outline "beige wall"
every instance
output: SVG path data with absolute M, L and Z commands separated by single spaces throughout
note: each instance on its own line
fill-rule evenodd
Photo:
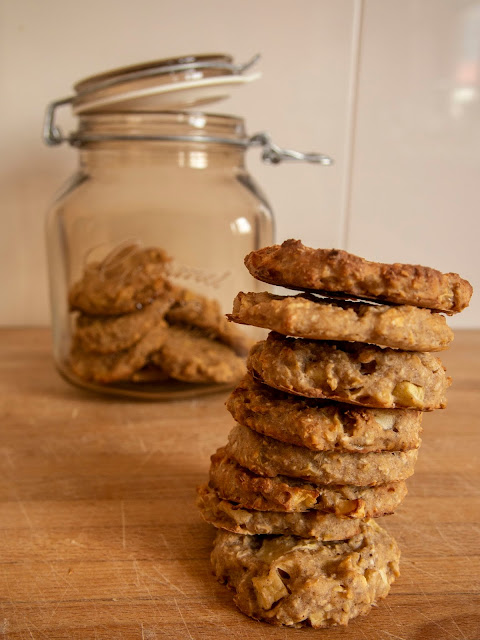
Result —
M 458 272 L 480 286 L 479 216 L 480 138 L 480 3 L 457 0 L 251 0 L 136 0 L 0 0 L 0 268 L 2 292 L 0 324 L 46 324 L 49 320 L 43 230 L 45 211 L 56 190 L 76 165 L 76 152 L 68 147 L 46 148 L 40 140 L 44 107 L 50 100 L 70 94 L 72 83 L 86 75 L 130 63 L 193 52 L 226 51 L 242 62 L 259 50 L 263 77 L 214 109 L 245 116 L 250 133 L 267 129 L 279 144 L 303 150 L 318 150 L 333 155 L 337 163 L 331 168 L 302 165 L 264 166 L 253 149 L 249 153 L 249 167 L 266 192 L 276 212 L 278 241 L 294 236 L 313 246 L 342 247 L 374 260 L 409 261 Z M 468 310 L 451 322 L 453 326 L 480 326 L 480 292 Z M 66 112 L 61 119 L 65 129 L 74 123 Z

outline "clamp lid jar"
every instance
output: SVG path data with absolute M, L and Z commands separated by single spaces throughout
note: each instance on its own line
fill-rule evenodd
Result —
M 87 389 L 139 398 L 166 399 L 187 397 L 231 387 L 245 373 L 244 359 L 254 334 L 225 320 L 237 291 L 257 291 L 257 283 L 243 266 L 245 254 L 273 242 L 273 219 L 271 207 L 245 167 L 245 151 L 252 146 L 263 146 L 265 160 L 275 163 L 283 159 L 312 159 L 277 147 L 266 135 L 247 136 L 243 118 L 195 111 L 119 109 L 119 99 L 107 109 L 79 109 L 79 129 L 65 137 L 55 123 L 56 108 L 74 99 L 64 99 L 51 104 L 47 111 L 44 132 L 46 142 L 52 145 L 67 141 L 79 151 L 79 168 L 54 201 L 47 219 L 47 237 L 55 366 L 68 381 Z M 313 161 L 328 163 L 320 154 Z

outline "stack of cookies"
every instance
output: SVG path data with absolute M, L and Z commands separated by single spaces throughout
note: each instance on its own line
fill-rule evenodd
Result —
M 245 372 L 244 357 L 248 350 L 246 339 L 240 331 L 226 320 L 217 301 L 173 284 L 168 275 L 169 258 L 163 250 L 155 248 L 141 248 L 136 245 L 127 245 L 112 253 L 101 262 L 90 262 L 85 268 L 81 279 L 72 286 L 69 296 L 70 309 L 76 313 L 69 363 L 71 370 L 79 379 L 104 384 L 126 381 L 137 383 L 148 382 L 164 383 L 169 380 L 191 383 L 236 383 Z
M 238 293 L 230 320 L 271 330 L 269 336 L 252 347 L 247 362 L 248 374 L 231 394 L 226 406 L 237 422 L 229 436 L 228 444 L 212 455 L 209 483 L 199 488 L 198 503 L 205 519 L 219 529 L 211 556 L 215 575 L 235 591 L 235 602 L 246 615 L 275 624 L 321 627 L 347 623 L 352 617 L 369 611 L 373 603 L 386 596 L 398 572 L 400 552 L 394 539 L 373 519 L 393 513 L 406 495 L 405 480 L 413 474 L 419 446 L 423 412 L 445 407 L 445 392 L 450 383 L 440 360 L 430 352 L 445 349 L 454 336 L 441 313 L 456 313 L 468 305 L 473 288 L 456 274 L 445 274 L 421 266 L 372 263 L 343 251 L 311 249 L 294 240 L 251 253 L 244 262 L 253 276 L 264 282 L 304 292 L 284 297 L 267 293 Z

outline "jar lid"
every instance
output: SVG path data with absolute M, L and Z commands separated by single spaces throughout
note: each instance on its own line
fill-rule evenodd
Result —
M 270 136 L 264 132 L 240 139 L 201 135 L 171 135 L 161 134 L 149 135 L 106 132 L 94 135 L 81 130 L 65 136 L 55 122 L 56 112 L 59 107 L 70 105 L 76 115 L 110 113 L 139 113 L 184 111 L 228 97 L 234 87 L 250 82 L 261 77 L 260 73 L 242 75 L 260 59 L 259 53 L 244 64 L 235 64 L 231 55 L 210 53 L 163 59 L 110 70 L 81 80 L 74 85 L 75 94 L 52 102 L 47 106 L 43 128 L 43 138 L 46 144 L 54 146 L 67 142 L 75 146 L 109 140 L 148 140 L 226 144 L 244 147 L 259 146 L 263 148 L 262 158 L 273 165 L 283 161 L 303 161 L 327 165 L 333 162 L 330 157 L 319 153 L 305 153 L 279 147 L 271 141 Z
M 77 114 L 112 110 L 145 111 L 184 109 L 214 102 L 228 97 L 234 88 L 260 78 L 260 72 L 247 75 L 242 74 L 257 62 L 259 55 L 255 56 L 245 64 L 235 64 L 231 56 L 224 54 L 203 54 L 170 58 L 119 68 L 91 76 L 76 83 L 74 87 L 76 93 L 72 100 L 73 112 Z

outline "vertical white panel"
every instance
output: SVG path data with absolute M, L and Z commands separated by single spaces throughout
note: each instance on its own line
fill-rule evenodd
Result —
M 68 95 L 75 80 L 110 68 L 163 57 L 213 51 L 232 53 L 239 62 L 260 51 L 263 79 L 247 87 L 227 101 L 214 106 L 212 111 L 245 115 L 250 133 L 267 129 L 278 144 L 306 151 L 319 150 L 335 156 L 336 164 L 331 168 L 304 165 L 264 166 L 258 158 L 258 151 L 249 151 L 248 165 L 273 205 L 276 215 L 279 241 L 292 236 L 321 247 L 340 245 L 345 136 L 348 109 L 354 0 L 299 0 L 244 0 L 238 3 L 231 0 L 162 0 L 88 0 L 78 3 L 62 0 L 9 0 L 0 4 L 0 137 L 3 143 L 0 158 L 0 267 L 3 285 L 0 324 L 31 324 L 48 322 L 46 277 L 43 230 L 45 211 L 56 190 L 76 165 L 76 152 L 66 147 L 47 149 L 40 140 L 44 108 L 50 100 Z M 67 128 L 73 124 L 66 111 L 59 120 Z
M 365 0 L 362 26 L 358 89 L 358 100 L 354 134 L 352 185 L 347 242 L 349 250 L 374 260 L 412 262 L 459 273 L 470 280 L 478 290 L 469 309 L 451 320 L 452 326 L 480 326 L 480 252 L 477 245 L 480 232 L 480 2 L 460 2 L 456 0 Z

